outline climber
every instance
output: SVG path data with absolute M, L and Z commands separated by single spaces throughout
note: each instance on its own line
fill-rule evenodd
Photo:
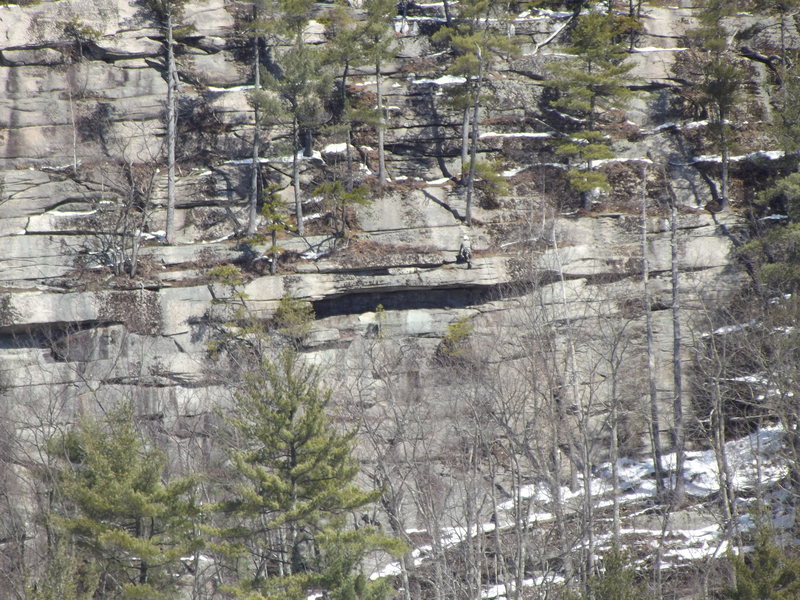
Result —
M 457 258 L 457 263 L 461 264 L 466 262 L 468 270 L 472 268 L 471 260 L 472 258 L 472 253 L 470 239 L 467 233 L 463 234 L 462 239 Z

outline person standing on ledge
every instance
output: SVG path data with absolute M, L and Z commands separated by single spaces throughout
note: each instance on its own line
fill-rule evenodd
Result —
M 471 262 L 472 256 L 471 244 L 469 236 L 467 233 L 463 233 L 462 239 L 457 258 L 457 263 L 460 264 L 466 263 L 469 270 L 473 267 Z

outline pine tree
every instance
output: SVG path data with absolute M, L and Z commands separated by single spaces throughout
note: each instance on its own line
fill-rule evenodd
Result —
M 625 107 L 632 94 L 627 85 L 630 81 L 629 73 L 634 65 L 626 60 L 627 52 L 622 35 L 631 29 L 630 19 L 600 12 L 590 12 L 581 16 L 572 32 L 571 45 L 566 49 L 573 57 L 553 64 L 551 69 L 553 76 L 552 85 L 560 94 L 551 104 L 567 115 L 576 127 L 559 142 L 556 149 L 558 153 L 576 159 L 581 166 L 570 168 L 568 175 L 571 186 L 581 195 L 583 210 L 591 210 L 591 191 L 609 188 L 605 174 L 592 170 L 595 161 L 614 157 L 610 140 L 603 130 L 602 117 L 606 111 Z
M 774 103 L 772 130 L 784 152 L 797 154 L 800 149 L 800 67 L 794 66 L 780 70 L 781 84 L 773 99 Z M 798 161 L 798 168 L 800 168 L 800 161 Z
M 726 0 L 705 0 L 698 16 L 701 26 L 690 33 L 690 37 L 701 50 L 702 66 L 693 87 L 696 91 L 698 103 L 708 111 L 710 129 L 715 133 L 715 140 L 721 154 L 721 188 L 718 201 L 718 210 L 726 210 L 729 203 L 729 179 L 730 131 L 729 120 L 734 108 L 741 96 L 741 91 L 744 81 L 744 72 L 729 51 L 730 44 L 729 35 L 724 25 L 724 19 L 734 14 L 737 9 L 737 3 Z
M 196 480 L 190 477 L 166 483 L 162 480 L 165 466 L 165 455 L 142 438 L 132 424 L 132 411 L 124 409 L 110 413 L 102 420 L 85 418 L 75 430 L 53 442 L 48 450 L 52 458 L 60 460 L 62 465 L 54 491 L 62 507 L 51 517 L 55 526 L 87 561 L 92 561 L 97 571 L 98 591 L 105 598 L 169 598 L 176 588 L 176 574 L 185 570 L 180 559 L 199 550 L 200 542 L 194 530 L 198 512 L 193 496 Z
M 640 600 L 646 597 L 646 592 L 641 584 L 637 582 L 636 570 L 629 556 L 617 546 L 613 545 L 602 557 L 602 569 L 600 573 L 590 578 L 587 587 L 591 593 L 586 597 L 595 600 Z
M 330 129 L 332 133 L 343 135 L 345 140 L 346 174 L 345 186 L 347 191 L 352 191 L 354 175 L 352 136 L 353 129 L 358 122 L 374 121 L 377 127 L 377 120 L 359 111 L 354 111 L 348 92 L 348 81 L 353 67 L 364 63 L 366 59 L 362 39 L 363 26 L 356 20 L 353 9 L 346 0 L 341 0 L 329 12 L 326 23 L 326 34 L 329 42 L 326 44 L 324 61 L 335 69 L 341 69 L 336 122 Z
M 261 369 L 248 375 L 240 391 L 236 394 L 233 413 L 228 422 L 237 444 L 231 448 L 230 456 L 237 482 L 230 490 L 228 499 L 220 503 L 220 512 L 228 518 L 229 526 L 218 533 L 230 555 L 240 551 L 248 557 L 253 570 L 241 574 L 233 589 L 240 593 L 305 597 L 309 590 L 322 588 L 333 597 L 351 598 L 342 587 L 356 587 L 361 559 L 366 551 L 382 543 L 367 529 L 344 531 L 342 520 L 345 515 L 375 500 L 378 494 L 361 491 L 354 482 L 359 466 L 352 456 L 353 434 L 336 432 L 325 412 L 331 391 L 321 389 L 317 370 L 300 366 L 297 351 L 291 346 L 284 350 L 276 361 L 264 360 Z
M 323 54 L 318 48 L 305 43 L 304 36 L 313 2 L 309 0 L 281 0 L 278 4 L 279 16 L 272 25 L 278 39 L 289 45 L 287 49 L 273 57 L 278 73 L 273 73 L 262 68 L 261 76 L 263 87 L 273 93 L 278 99 L 277 103 L 271 102 L 268 95 L 260 95 L 254 100 L 261 103 L 261 115 L 272 122 L 290 122 L 292 163 L 292 178 L 298 234 L 305 235 L 299 167 L 301 150 L 303 155 L 311 156 L 313 140 L 312 132 L 325 120 L 323 102 L 332 88 L 332 77 L 323 67 Z
M 266 32 L 265 21 L 267 11 L 265 6 L 265 0 L 254 0 L 252 18 L 250 25 L 253 49 L 253 72 L 254 84 L 250 102 L 253 108 L 253 116 L 254 120 L 253 129 L 251 179 L 250 200 L 248 210 L 247 235 L 252 236 L 256 231 L 259 195 L 260 157 L 262 126 L 261 109 L 266 100 L 262 95 L 261 82 L 261 44 Z
M 743 74 L 739 66 L 728 57 L 723 54 L 713 55 L 703 68 L 703 78 L 700 85 L 701 102 L 710 108 L 712 130 L 716 132 L 721 155 L 721 194 L 719 204 L 719 209 L 724 210 L 728 207 L 729 199 L 729 162 L 730 148 L 728 120 L 734 107 L 740 96 L 740 92 L 743 81 Z
M 780 41 L 780 56 L 782 61 L 786 62 L 786 24 L 787 18 L 794 16 L 800 7 L 800 1 L 796 0 L 756 0 L 754 8 L 760 12 L 777 16 L 778 20 Z
M 461 177 L 466 193 L 465 222 L 471 226 L 474 185 L 476 177 L 480 114 L 481 106 L 486 101 L 485 88 L 495 62 L 500 58 L 508 59 L 518 53 L 518 47 L 512 37 L 502 27 L 509 14 L 510 3 L 505 1 L 475 0 L 464 0 L 458 4 L 458 16 L 452 19 L 448 18 L 448 24 L 435 34 L 434 41 L 448 44 L 453 55 L 453 61 L 447 71 L 452 75 L 464 77 L 465 82 L 451 94 L 451 103 L 462 112 Z
M 800 173 L 793 173 L 780 179 L 756 197 L 756 207 L 761 212 L 769 212 L 785 217 L 779 222 L 770 224 L 767 230 L 737 249 L 740 256 L 753 267 L 758 283 L 771 294 L 793 293 L 800 289 Z
M 387 176 L 385 158 L 385 137 L 386 117 L 383 99 L 382 78 L 383 66 L 386 60 L 392 57 L 391 50 L 394 37 L 394 31 L 392 27 L 392 19 L 396 11 L 396 3 L 392 0 L 364 0 L 362 6 L 366 10 L 365 21 L 362 30 L 364 54 L 375 68 L 376 76 L 376 104 L 378 148 L 378 172 L 380 191 L 385 187 Z
M 347 191 L 346 187 L 339 179 L 320 185 L 314 191 L 314 195 L 321 197 L 326 205 L 334 215 L 335 231 L 336 238 L 344 238 L 347 232 L 348 224 L 348 212 L 351 207 L 358 206 L 366 206 L 370 204 L 369 189 L 363 186 L 359 186 L 351 191 Z
M 175 244 L 175 158 L 177 127 L 177 93 L 178 77 L 175 56 L 174 39 L 177 23 L 181 17 L 186 0 L 144 0 L 145 5 L 154 15 L 165 34 L 166 56 L 165 70 L 167 85 L 167 116 L 166 114 L 168 164 L 166 232 L 165 236 L 167 244 Z
M 724 590 L 723 597 L 732 600 L 800 600 L 800 559 L 788 556 L 784 550 L 775 544 L 775 532 L 769 524 L 762 522 L 756 525 L 754 550 L 750 554 L 744 557 L 740 555 L 730 555 L 729 559 L 733 564 L 736 582 L 734 586 Z

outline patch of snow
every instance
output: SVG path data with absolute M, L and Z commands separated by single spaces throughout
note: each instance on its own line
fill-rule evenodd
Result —
M 61 217 L 74 216 L 86 216 L 91 215 L 97 213 L 97 210 L 81 211 L 68 211 L 54 210 L 49 212 L 50 214 Z
M 426 181 L 426 184 L 430 186 L 441 186 L 451 181 L 452 180 L 448 177 L 444 177 L 439 179 L 428 181 Z
M 728 157 L 730 162 L 738 162 L 746 160 L 760 159 L 773 160 L 778 160 L 784 157 L 785 153 L 782 151 L 762 151 L 764 150 L 741 155 Z M 722 162 L 722 158 L 721 155 L 702 155 L 695 158 L 691 163 L 706 162 Z
M 772 215 L 770 215 L 760 218 L 759 220 L 763 221 L 776 220 L 776 221 L 785 220 L 789 219 L 788 215 L 776 214 Z
M 534 10 L 536 10 L 537 14 L 541 17 L 545 17 L 554 19 L 569 18 L 574 14 L 571 12 L 561 11 L 557 11 L 546 9 L 538 8 Z
M 140 235 L 145 239 L 149 240 L 153 239 L 164 240 L 166 239 L 166 230 L 155 230 L 157 231 L 145 232 Z
M 532 139 L 541 138 L 550 138 L 555 135 L 551 132 L 514 132 L 510 133 L 490 132 L 485 132 L 479 135 L 479 139 L 492 138 L 534 138 Z
M 605 159 L 601 159 L 592 161 L 592 166 L 598 166 L 604 164 L 612 163 L 631 162 L 635 162 L 645 164 L 653 164 L 652 160 L 648 158 L 624 157 L 617 157 L 615 158 Z
M 322 154 L 342 154 L 346 152 L 347 148 L 347 143 L 343 142 L 341 143 L 334 143 L 326 145 L 321 151 Z
M 295 157 L 289 154 L 288 156 L 274 157 L 259 157 L 258 162 L 260 164 L 273 163 L 292 163 Z M 314 151 L 310 157 L 305 156 L 302 149 L 296 153 L 297 159 L 302 161 L 317 160 L 324 162 L 320 151 Z M 252 165 L 253 161 L 251 157 L 244 159 L 234 159 L 225 161 L 225 164 L 240 165 Z
M 678 127 L 678 124 L 674 122 L 666 122 L 653 128 L 652 132 L 657 132 L 672 128 L 674 127 Z
M 491 586 L 481 592 L 481 598 L 488 599 L 502 597 L 506 597 L 509 592 L 515 592 L 516 586 L 514 582 L 508 584 L 499 584 Z M 529 579 L 522 580 L 522 587 L 532 587 L 537 584 L 533 578 Z
M 316 260 L 332 253 L 330 249 L 325 250 L 309 250 L 301 254 L 300 257 L 307 260 Z
M 224 93 L 231 92 L 252 91 L 255 87 L 252 85 L 241 85 L 237 86 L 226 87 L 212 86 L 208 86 L 207 90 L 213 92 L 220 92 Z
M 670 48 L 648 47 L 634 47 L 632 52 L 637 53 L 644 53 L 667 52 L 680 52 L 688 50 L 688 48 L 682 47 Z
M 701 337 L 709 337 L 712 335 L 726 335 L 732 333 L 738 332 L 753 326 L 756 322 L 754 319 L 745 323 L 730 325 L 721 327 L 715 330 L 711 333 L 703 333 Z
M 216 239 L 208 241 L 201 241 L 202 244 L 210 244 L 217 243 L 228 240 L 228 239 L 232 238 L 234 234 L 232 233 L 228 234 Z
M 529 168 L 526 166 L 516 168 L 507 170 L 502 172 L 501 176 L 508 178 L 513 177 L 524 171 Z
M 461 84 L 465 83 L 466 79 L 465 77 L 449 75 L 444 75 L 436 79 L 422 79 L 414 80 L 410 83 L 413 85 L 423 85 L 430 84 L 438 86 Z

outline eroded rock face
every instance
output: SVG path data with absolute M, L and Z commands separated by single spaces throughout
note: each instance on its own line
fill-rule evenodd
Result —
M 232 8 L 221 0 L 188 3 L 185 22 L 195 28 L 178 46 L 180 85 L 177 245 L 160 245 L 165 216 L 166 172 L 163 146 L 165 93 L 163 36 L 135 3 L 122 0 L 63 0 L 25 6 L 0 6 L 0 123 L 0 379 L 4 401 L 19 424 L 47 409 L 55 422 L 72 422 L 81 411 L 132 398 L 139 413 L 158 419 L 170 443 L 205 433 L 214 408 L 227 400 L 230 378 L 209 354 L 209 344 L 224 326 L 229 289 L 208 274 L 213 266 L 235 263 L 245 270 L 243 305 L 259 318 L 269 319 L 286 293 L 313 304 L 319 317 L 303 342 L 306 359 L 322 367 L 343 407 L 358 398 L 378 410 L 393 398 L 375 365 L 392 350 L 404 350 L 390 366 L 403 382 L 404 395 L 422 400 L 445 422 L 451 415 L 439 348 L 450 324 L 465 316 L 472 320 L 472 348 L 478 361 L 507 365 L 497 376 L 512 377 L 511 366 L 530 357 L 530 344 L 545 344 L 539 327 L 546 327 L 554 352 L 562 352 L 569 327 L 578 327 L 594 346 L 582 359 L 588 364 L 604 351 L 601 333 L 609 322 L 628 324 L 637 337 L 630 361 L 639 366 L 642 353 L 640 175 L 647 149 L 664 160 L 682 155 L 674 136 L 656 127 L 668 119 L 654 108 L 689 20 L 687 10 L 648 7 L 635 73 L 655 85 L 630 113 L 637 134 L 617 142 L 621 157 L 611 174 L 630 186 L 588 216 L 572 213 L 580 202 L 563 187 L 563 165 L 555 164 L 548 137 L 535 120 L 550 48 L 533 49 L 560 24 L 545 16 L 521 19 L 514 30 L 527 54 L 494 75 L 498 96 L 483 114 L 481 154 L 502 160 L 510 190 L 493 208 L 475 207 L 472 269 L 455 261 L 464 227 L 465 201 L 453 175 L 459 173 L 459 116 L 446 107 L 443 63 L 421 31 L 437 21 L 436 7 L 426 19 L 396 20 L 400 58 L 383 73 L 389 117 L 387 143 L 391 187 L 356 214 L 360 230 L 348 240 L 336 240 L 322 217 L 308 220 L 314 234 L 303 238 L 282 234 L 278 246 L 294 259 L 269 276 L 267 242 L 233 240 L 244 228 L 249 190 L 252 114 L 247 100 L 252 80 Z M 699 176 L 689 167 L 676 167 L 671 176 L 685 208 L 678 221 L 687 324 L 709 306 L 705 301 L 737 284 L 727 232 L 738 226 L 735 215 L 711 215 L 696 209 L 708 200 Z M 661 394 L 667 408 L 671 383 L 670 232 L 662 214 L 646 219 Z M 327 171 L 345 164 L 340 140 L 319 138 L 314 147 L 322 153 L 301 163 L 302 185 L 309 192 Z M 285 128 L 276 127 L 264 152 L 265 172 L 290 200 Z M 364 128 L 356 139 L 355 158 L 361 173 L 377 167 L 372 132 Z M 119 210 L 135 188 L 152 191 L 143 220 L 130 223 Z M 119 248 L 122 234 L 141 239 L 138 274 L 132 279 L 114 273 L 114 265 L 130 266 L 131 247 Z M 351 85 L 364 95 L 374 93 L 375 77 L 367 68 L 354 77 Z M 654 205 L 663 193 L 651 169 L 646 199 Z M 77 22 L 90 29 L 78 42 L 67 26 Z

